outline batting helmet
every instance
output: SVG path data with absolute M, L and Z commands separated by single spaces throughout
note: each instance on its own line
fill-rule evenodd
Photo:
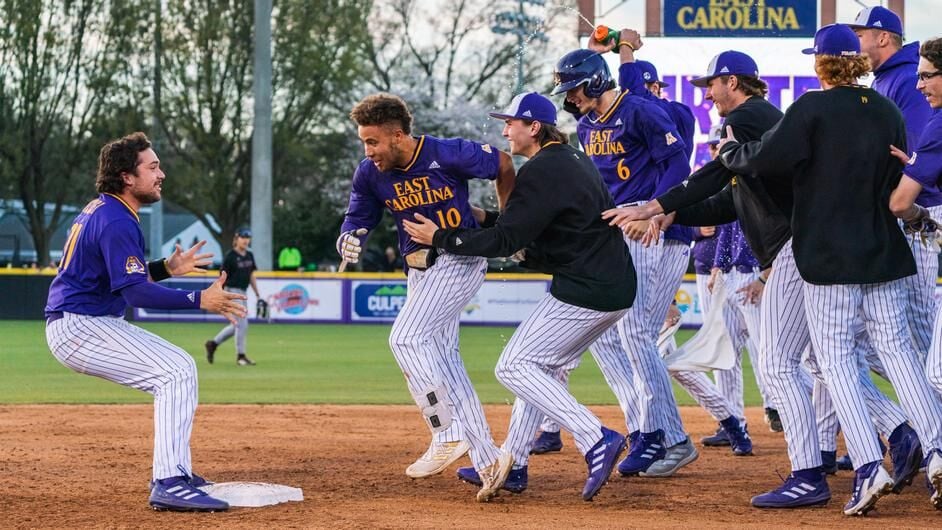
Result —
M 554 73 L 555 79 L 555 87 L 551 95 L 561 94 L 581 85 L 585 85 L 584 90 L 587 97 L 596 98 L 616 86 L 606 62 L 599 53 L 586 49 L 579 49 L 568 53 L 559 60 Z

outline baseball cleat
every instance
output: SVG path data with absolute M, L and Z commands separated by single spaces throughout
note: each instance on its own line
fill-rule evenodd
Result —
M 778 411 L 774 408 L 766 407 L 765 410 L 765 421 L 769 426 L 771 432 L 783 432 L 783 427 L 781 419 Z
M 237 364 L 240 366 L 253 366 L 257 364 L 249 358 L 244 354 L 239 354 L 237 360 Z
M 530 450 L 530 454 L 542 454 L 561 451 L 563 445 L 561 440 L 561 436 L 559 431 L 555 432 L 542 432 L 535 440 Z
M 218 346 L 213 340 L 205 341 L 204 347 L 205 346 L 207 360 L 209 364 L 213 364 L 214 358 L 214 354 Z
M 470 447 L 469 442 L 463 441 L 457 441 L 440 443 L 432 442 L 424 455 L 406 469 L 406 475 L 412 478 L 424 478 L 440 473 L 463 456 L 469 451 Z
M 942 510 L 942 452 L 938 449 L 933 449 L 925 459 L 926 478 L 927 484 L 930 489 L 930 501 L 936 509 Z
M 838 470 L 836 451 L 821 451 L 822 466 L 821 467 L 822 472 L 828 475 L 835 475 Z
M 527 489 L 528 483 L 528 466 L 524 466 L 520 468 L 511 469 L 501 489 L 517 494 L 521 493 Z M 482 486 L 482 481 L 477 471 L 472 467 L 462 467 L 457 470 L 456 474 L 459 480 L 480 487 Z
M 893 487 L 892 479 L 879 461 L 875 461 L 864 465 L 855 472 L 852 497 L 845 505 L 843 510 L 845 515 L 864 515 L 874 508 L 879 498 L 889 493 Z
M 641 477 L 668 477 L 673 475 L 681 468 L 694 461 L 698 458 L 699 454 L 689 437 L 683 441 L 667 449 L 664 458 L 653 462 L 646 470 L 638 472 Z M 749 448 L 751 452 L 751 442 Z
M 620 455 L 625 449 L 625 437 L 619 433 L 603 427 L 601 428 L 602 438 L 586 453 L 585 458 L 588 468 L 588 477 L 581 495 L 585 501 L 591 501 L 597 494 L 607 481 Z
M 229 503 L 212 497 L 189 483 L 189 477 L 181 476 L 155 481 L 152 486 L 149 504 L 157 511 L 203 512 L 210 512 L 225 511 L 229 509 Z
M 897 440 L 890 443 L 889 451 L 893 468 L 893 480 L 894 484 L 892 492 L 898 494 L 907 486 L 912 484 L 914 478 L 919 471 L 923 458 L 922 448 L 917 433 L 905 423 L 898 427 L 890 437 L 890 440 Z
M 722 425 L 719 426 L 715 434 L 701 438 L 700 443 L 706 447 L 712 447 L 731 446 L 729 437 Z
M 766 493 L 755 496 L 751 500 L 751 505 L 758 508 L 785 509 L 815 506 L 827 504 L 831 497 L 830 491 L 824 474 L 817 471 L 805 470 L 800 472 L 790 474 L 781 486 Z
M 512 469 L 513 461 L 513 456 L 507 452 L 501 451 L 499 456 L 496 461 L 479 472 L 479 477 L 482 483 L 481 488 L 476 496 L 477 502 L 487 502 L 493 497 L 497 495 L 507 479 Z
M 753 444 L 747 430 L 746 423 L 732 416 L 720 422 L 727 434 L 733 454 L 737 456 L 745 456 L 752 455 Z
M 647 470 L 654 462 L 664 458 L 666 454 L 666 448 L 664 442 L 664 432 L 660 429 L 650 433 L 641 433 L 637 440 L 633 443 L 630 451 L 628 455 L 623 461 L 618 464 L 618 472 L 623 476 L 631 476 Z

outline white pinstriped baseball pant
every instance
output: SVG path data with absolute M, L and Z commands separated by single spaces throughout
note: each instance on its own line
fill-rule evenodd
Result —
M 609 328 L 624 315 L 625 311 L 601 312 L 564 303 L 548 293 L 533 312 L 519 326 L 504 349 L 495 369 L 496 378 L 517 397 L 513 406 L 510 424 L 503 449 L 513 454 L 515 467 L 527 465 L 534 434 L 545 414 L 573 435 L 577 447 L 583 455 L 601 438 L 601 421 L 571 395 L 565 385 L 553 375 L 556 370 L 571 363 L 578 357 Z
M 812 339 L 838 415 L 851 458 L 857 468 L 868 463 L 883 460 L 867 404 L 861 391 L 858 355 L 855 349 L 854 321 L 862 317 L 872 343 L 888 373 L 907 416 L 911 420 L 926 453 L 942 445 L 942 400 L 931 388 L 919 363 L 906 322 L 905 286 L 903 280 L 862 285 L 813 285 L 805 282 L 804 289 Z
M 500 452 L 495 445 L 479 399 L 472 385 L 457 347 L 458 340 L 457 333 L 460 313 L 483 283 L 487 267 L 485 258 L 444 253 L 439 256 L 435 265 L 424 271 L 409 269 L 407 299 L 394 322 L 389 336 L 389 345 L 413 395 L 425 392 L 441 385 L 445 387 L 453 418 L 457 419 L 452 426 L 435 437 L 436 441 L 452 441 L 464 438 L 471 446 L 470 457 L 476 469 L 481 469 L 497 461 Z
M 917 268 L 917 274 L 903 279 L 906 303 L 906 319 L 909 324 L 915 350 L 920 361 L 924 362 L 933 342 L 933 337 L 940 337 L 937 333 L 933 334 L 938 305 L 935 294 L 939 268 L 939 247 L 931 241 L 924 245 L 918 235 L 907 237 Z M 927 208 L 932 219 L 942 219 L 942 205 Z
M 154 396 L 154 448 L 152 473 L 154 481 L 192 473 L 190 442 L 193 421 L 198 399 L 198 382 L 195 362 L 187 352 L 156 335 L 131 324 L 119 317 L 85 315 L 65 313 L 63 317 L 46 325 L 46 340 L 52 353 L 60 363 L 76 372 L 102 378 L 124 386 L 147 392 Z
M 664 317 L 682 279 L 682 275 L 688 264 L 689 245 L 673 240 L 662 240 L 657 244 L 646 248 L 640 242 L 625 238 L 636 270 L 638 281 L 637 294 L 634 304 L 618 324 L 619 333 L 633 372 L 633 379 L 641 410 L 639 429 L 645 433 L 663 429 L 667 447 L 673 446 L 687 439 L 680 417 L 666 367 L 657 349 L 657 339 Z

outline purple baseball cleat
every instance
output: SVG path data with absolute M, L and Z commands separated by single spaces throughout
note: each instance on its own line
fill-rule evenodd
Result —
M 720 422 L 727 435 L 732 451 L 736 456 L 745 456 L 752 455 L 753 444 L 747 430 L 746 423 L 732 416 Z
M 619 473 L 624 476 L 631 476 L 647 470 L 653 463 L 664 458 L 666 454 L 666 447 L 664 441 L 664 432 L 660 429 L 650 433 L 642 433 L 632 445 L 631 449 L 628 455 L 618 466 Z
M 561 435 L 559 431 L 555 432 L 542 432 L 536 439 L 531 447 L 530 454 L 542 454 L 561 451 L 563 445 L 561 439 Z
M 701 438 L 700 443 L 706 447 L 714 447 L 731 446 L 729 437 L 721 423 L 715 433 L 715 434 Z
M 864 465 L 855 472 L 852 498 L 844 505 L 844 515 L 864 515 L 874 508 L 879 498 L 889 493 L 893 487 L 892 479 L 879 461 L 875 461 Z
M 603 427 L 601 428 L 602 438 L 586 453 L 585 458 L 588 468 L 589 475 L 583 490 L 582 494 L 584 501 L 591 501 L 598 492 L 607 481 L 620 455 L 625 449 L 625 437 L 619 433 Z
M 781 486 L 771 491 L 753 497 L 751 501 L 752 506 L 760 508 L 786 509 L 822 505 L 827 503 L 831 497 L 830 491 L 824 474 L 818 468 L 794 472 L 788 476 Z
M 528 485 L 528 478 L 527 465 L 520 468 L 512 469 L 502 487 L 503 490 L 518 494 L 526 490 Z M 477 471 L 472 467 L 462 467 L 457 470 L 456 474 L 459 480 L 479 487 L 483 484 Z
M 189 484 L 190 477 L 181 476 L 155 481 L 152 487 L 149 502 L 154 509 L 160 511 L 203 512 L 210 512 L 225 511 L 229 509 L 229 503 L 210 496 L 201 490 Z
M 892 489 L 892 493 L 899 494 L 907 486 L 912 484 L 914 478 L 919 471 L 923 458 L 922 447 L 917 434 L 910 426 L 904 423 L 896 428 L 889 438 L 890 443 L 889 450 L 893 467 L 893 477 L 894 485 Z

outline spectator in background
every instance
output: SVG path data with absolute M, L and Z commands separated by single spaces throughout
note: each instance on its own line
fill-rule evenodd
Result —
M 296 242 L 294 241 L 280 250 L 278 258 L 278 269 L 282 271 L 302 271 L 302 256 Z

